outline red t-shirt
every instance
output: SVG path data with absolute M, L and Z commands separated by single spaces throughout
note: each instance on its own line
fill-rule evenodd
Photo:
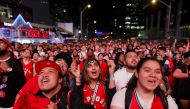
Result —
M 23 60 L 22 59 L 22 63 L 24 71 L 25 76 L 27 81 L 32 78 L 34 77 L 33 72 L 33 62 L 31 60 L 28 64 L 24 64 Z
M 101 83 L 100 83 L 98 88 L 94 102 L 94 108 L 97 109 L 107 109 L 106 96 L 103 84 Z M 85 104 L 91 104 L 92 98 L 94 91 L 87 86 L 89 85 L 84 85 L 83 91 L 84 101 Z
M 153 100 L 152 104 L 151 109 L 164 109 L 163 105 L 160 98 L 157 96 L 153 99 Z M 130 109 L 141 109 L 139 105 L 138 101 L 135 96 L 135 94 L 133 91 L 132 96 L 132 100 L 130 105 Z

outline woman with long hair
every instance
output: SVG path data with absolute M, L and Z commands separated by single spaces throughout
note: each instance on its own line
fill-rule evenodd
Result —
M 114 62 L 115 62 L 116 66 L 115 70 L 116 72 L 119 68 L 120 69 L 124 67 L 124 52 L 118 52 L 116 55 Z
M 75 76 L 76 81 L 76 85 L 75 89 L 71 92 L 70 100 L 68 104 L 70 104 L 70 108 L 73 109 L 108 109 L 109 105 L 109 104 L 111 101 L 112 97 L 116 91 L 115 87 L 111 87 L 115 85 L 111 85 L 110 83 L 108 87 L 103 81 L 102 81 L 100 72 L 101 72 L 100 66 L 98 61 L 96 59 L 93 58 L 87 59 L 84 64 L 84 69 L 81 73 L 78 66 L 78 69 L 76 64 L 72 64 L 71 67 L 71 69 L 73 73 Z M 115 65 L 114 67 L 112 63 L 112 67 L 111 65 L 110 69 L 114 69 L 109 73 L 113 75 Z M 82 73 L 81 75 L 79 74 Z M 82 79 L 81 77 L 82 75 Z
M 162 67 L 160 63 L 156 59 L 152 58 L 145 58 L 141 60 L 140 61 L 137 66 L 137 71 L 129 81 L 127 89 L 125 88 L 115 94 L 112 100 L 111 107 L 111 109 L 176 109 L 178 108 L 176 104 L 173 99 L 169 96 L 165 95 L 164 91 L 161 90 L 164 89 L 160 87 L 160 83 L 161 84 L 163 80 L 161 79 L 163 78 Z

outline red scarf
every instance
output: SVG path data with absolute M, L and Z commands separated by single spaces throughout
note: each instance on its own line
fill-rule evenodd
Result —
M 157 96 L 155 98 L 154 96 L 153 102 L 151 108 L 152 109 L 164 109 L 161 99 Z M 139 105 L 135 96 L 135 94 L 133 91 L 132 96 L 132 100 L 130 105 L 130 109 L 141 109 Z
M 97 109 L 107 109 L 106 96 L 105 90 L 104 89 L 104 85 L 101 83 L 100 83 L 98 88 L 94 102 L 94 108 Z M 87 86 L 89 85 L 84 85 L 83 91 L 84 101 L 85 104 L 91 104 L 92 98 L 94 91 Z

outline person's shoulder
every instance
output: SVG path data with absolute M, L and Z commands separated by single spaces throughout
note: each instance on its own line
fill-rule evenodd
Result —
M 167 97 L 168 102 L 168 106 L 169 108 L 167 109 L 178 109 L 178 107 L 176 103 L 173 98 L 169 95 Z
M 116 74 L 123 72 L 124 74 L 126 72 L 126 68 L 124 67 L 122 68 L 117 70 L 115 73 Z
M 34 77 L 28 80 L 26 83 L 19 92 L 19 94 L 25 94 L 30 92 L 30 93 L 34 94 L 38 92 L 39 90 L 38 79 L 37 75 L 36 77 Z
M 124 96 L 127 89 L 128 88 L 122 88 L 120 91 L 116 92 L 115 96 L 116 94 L 119 95 Z
M 126 75 L 126 69 L 124 68 L 120 69 L 119 69 L 114 73 L 114 77 L 117 79 L 118 78 L 124 77 L 122 76 Z
M 174 70 L 179 69 L 184 70 L 182 69 L 186 69 L 186 65 L 183 63 L 179 63 L 181 64 L 176 65 L 174 69 Z
M 17 62 L 21 63 L 21 60 L 18 59 L 14 57 L 11 57 L 10 60 L 11 63 L 17 63 Z
M 119 91 L 117 91 L 113 97 L 111 104 L 111 106 L 115 106 L 119 107 L 124 108 L 125 102 L 125 95 L 127 88 L 124 88 Z

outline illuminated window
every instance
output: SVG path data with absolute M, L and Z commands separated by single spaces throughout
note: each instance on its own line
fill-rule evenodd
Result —
M 125 24 L 131 24 L 131 22 L 125 22 Z
M 132 18 L 130 17 L 125 17 L 126 20 L 130 20 Z
M 131 27 L 128 25 L 125 27 L 128 29 Z
M 144 26 L 139 27 L 142 29 L 144 29 Z
M 126 6 L 131 6 L 131 4 L 126 4 Z

